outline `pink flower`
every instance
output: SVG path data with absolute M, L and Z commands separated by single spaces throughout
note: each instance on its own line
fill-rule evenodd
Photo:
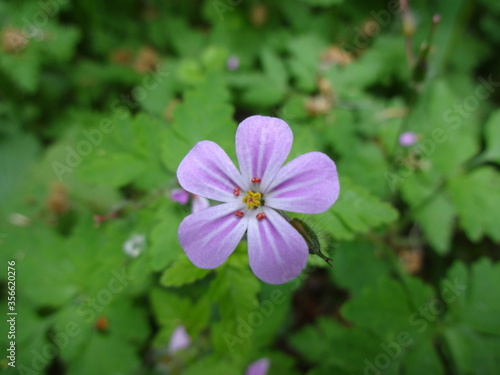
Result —
M 190 193 L 183 189 L 175 189 L 170 192 L 170 196 L 172 200 L 184 205 L 188 203 Z M 192 195 L 191 209 L 192 213 L 194 213 L 210 206 L 209 202 L 206 198 L 197 196 L 198 195 Z
M 192 214 L 185 218 L 179 226 L 178 235 L 180 243 L 192 263 L 200 268 L 216 268 L 226 261 L 247 232 L 249 260 L 251 269 L 258 278 L 270 284 L 284 283 L 298 276 L 305 266 L 308 255 L 308 247 L 303 237 L 277 210 L 282 210 L 303 213 L 318 213 L 326 211 L 338 198 L 340 188 L 335 164 L 325 153 L 313 152 L 302 155 L 282 166 L 291 149 L 293 138 L 292 129 L 281 119 L 262 116 L 252 116 L 240 123 L 236 133 L 236 152 L 241 174 L 221 147 L 210 141 L 202 141 L 196 144 L 179 165 L 177 175 L 180 185 L 189 192 L 223 203 Z
M 267 374 L 270 363 L 269 359 L 265 358 L 263 358 L 256 361 L 249 365 L 246 371 L 245 375 L 265 375 Z
M 226 64 L 228 69 L 232 71 L 237 70 L 240 64 L 239 58 L 235 56 L 231 56 L 227 59 Z
M 403 132 L 399 137 L 399 144 L 402 146 L 407 147 L 411 146 L 418 141 L 418 135 L 412 132 Z
M 170 192 L 170 196 L 171 200 L 179 203 L 183 205 L 187 204 L 189 199 L 189 192 L 183 189 L 175 189 L 171 191 Z
M 180 325 L 175 328 L 171 336 L 167 352 L 170 354 L 174 354 L 178 351 L 186 348 L 190 346 L 191 340 L 184 326 Z

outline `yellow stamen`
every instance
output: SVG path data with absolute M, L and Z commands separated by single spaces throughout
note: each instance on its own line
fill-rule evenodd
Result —
M 243 198 L 243 202 L 247 205 L 248 209 L 254 209 L 262 205 L 262 194 L 259 192 L 247 191 L 246 195 Z

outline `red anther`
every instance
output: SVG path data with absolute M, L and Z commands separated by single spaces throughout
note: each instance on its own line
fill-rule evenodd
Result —
M 264 213 L 260 213 L 256 215 L 256 217 L 258 220 L 262 220 L 262 219 L 266 218 L 266 214 Z
M 252 183 L 259 183 L 261 182 L 261 178 L 257 177 L 253 177 L 251 180 Z
M 234 194 L 235 196 L 239 196 L 240 194 L 241 189 L 239 187 L 235 187 L 237 188 L 234 188 Z
M 241 211 L 236 211 L 234 214 L 239 217 L 243 217 L 244 215 L 245 214 Z

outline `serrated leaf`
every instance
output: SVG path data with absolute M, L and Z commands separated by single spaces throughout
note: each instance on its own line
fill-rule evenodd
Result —
M 164 271 L 160 279 L 160 284 L 167 287 L 178 287 L 187 284 L 189 284 L 206 276 L 211 270 L 199 268 L 192 264 L 192 263 L 183 252 L 180 255 L 174 263 Z
M 286 70 L 283 63 L 275 53 L 269 49 L 263 49 L 260 56 L 263 67 L 263 74 L 256 75 L 254 79 L 248 83 L 243 95 L 243 100 L 247 103 L 259 107 L 270 107 L 279 103 L 283 98 L 285 93 L 287 77 Z
M 455 208 L 452 204 L 447 196 L 441 192 L 436 192 L 436 185 L 434 181 L 428 181 L 425 176 L 421 176 L 416 173 L 407 178 L 403 183 L 401 187 L 401 192 L 405 201 L 409 203 L 413 210 L 413 216 L 422 229 L 427 239 L 433 248 L 440 254 L 446 254 L 450 249 L 451 238 L 453 234 L 456 212 Z
M 185 297 L 182 297 L 174 293 L 158 288 L 151 290 L 150 299 L 155 317 L 158 323 L 168 328 L 171 333 L 176 326 L 183 323 L 182 317 L 191 309 L 192 305 L 189 299 Z
M 109 130 L 102 131 L 102 125 L 88 130 L 83 130 L 80 139 L 72 150 L 78 159 L 77 166 L 77 174 L 86 181 L 114 187 L 120 187 L 133 182 L 140 189 L 156 188 L 164 184 L 165 172 L 161 165 L 159 156 L 161 145 L 160 140 L 166 130 L 163 122 L 157 119 L 153 119 L 146 114 L 139 114 L 133 119 L 120 112 L 116 112 L 113 118 L 108 119 L 109 123 Z M 85 142 L 90 148 L 90 152 L 82 153 L 79 146 Z
M 387 340 L 394 340 L 399 333 L 403 331 L 409 332 L 417 338 L 417 332 L 424 332 L 419 330 L 421 324 L 425 324 L 426 329 L 429 322 L 420 322 L 419 312 L 414 310 L 416 307 L 426 307 L 428 303 L 432 300 L 433 294 L 432 289 L 428 286 L 421 282 L 406 283 L 406 287 L 404 287 L 398 282 L 387 277 L 383 277 L 371 288 L 367 288 L 363 289 L 358 297 L 349 301 L 343 305 L 342 310 L 343 316 L 350 321 L 360 326 L 371 330 Z M 411 298 L 412 293 L 417 295 L 419 298 Z M 379 308 L 373 310 L 372 306 L 378 306 Z M 430 334 L 428 328 L 426 334 Z M 434 320 L 429 323 L 433 324 Z
M 171 171 L 176 171 L 179 164 L 192 147 L 201 140 L 210 140 L 217 143 L 230 154 L 229 150 L 234 148 L 234 136 L 236 127 L 232 119 L 232 108 L 229 104 L 229 93 L 223 79 L 216 74 L 208 76 L 194 89 L 187 92 L 182 103 L 177 106 L 174 111 L 174 120 L 162 147 L 162 159 Z
M 444 374 L 445 372 L 439 356 L 434 347 L 433 343 L 429 341 L 424 341 L 410 350 L 405 359 L 403 367 L 405 375 L 418 375 L 425 373 L 439 375 Z
M 460 175 L 453 178 L 449 181 L 448 191 L 458 213 L 460 226 L 463 228 L 468 238 L 475 242 L 479 240 L 482 236 L 487 235 L 495 241 L 500 241 L 500 232 L 497 225 L 500 221 L 500 212 L 497 207 L 500 207 L 500 175 L 495 169 L 488 167 L 483 167 L 473 171 L 466 175 Z
M 245 258 L 242 254 L 233 253 L 225 264 L 217 269 L 217 273 L 215 279 L 211 282 L 208 293 L 210 300 L 216 302 L 220 313 L 221 318 L 220 322 L 212 326 L 212 339 L 214 347 L 218 352 L 225 353 L 229 351 L 231 354 L 245 352 L 251 349 L 251 340 L 249 340 L 254 330 L 249 322 L 250 314 L 258 308 L 256 296 L 260 289 L 260 283 L 249 269 L 248 264 Z
M 338 200 L 327 213 L 326 216 L 334 215 L 353 233 L 365 233 L 384 224 L 390 223 L 397 219 L 399 213 L 389 204 L 381 201 L 363 188 L 353 183 L 347 177 L 341 177 L 340 185 L 341 187 L 341 192 Z M 331 231 L 332 237 L 340 239 L 334 231 Z
M 0 69 L 4 71 L 4 73 L 10 77 L 16 86 L 27 93 L 33 93 L 37 88 L 39 84 L 41 65 L 41 59 L 40 55 L 36 49 L 28 47 L 27 49 L 16 54 L 2 54 L 0 58 Z
M 297 87 L 301 90 L 308 92 L 313 91 L 317 85 L 316 81 L 318 72 L 320 54 L 327 44 L 325 41 L 315 34 L 311 34 L 298 37 L 289 42 L 287 47 L 293 57 L 288 62 L 291 72 L 297 81 Z
M 383 198 L 388 195 L 389 189 L 387 182 L 383 177 L 385 172 L 389 169 L 389 165 L 380 147 L 373 143 L 369 142 L 365 142 L 359 145 L 354 153 L 352 149 L 348 154 L 344 155 L 343 159 L 337 164 L 340 171 L 345 170 L 344 174 L 355 182 L 367 188 L 371 193 Z
M 372 244 L 356 242 L 346 243 L 342 243 L 335 251 L 334 256 L 335 267 L 331 269 L 331 274 L 340 285 L 346 288 L 354 295 L 359 294 L 361 290 L 367 287 L 371 287 L 380 278 L 388 274 L 389 270 L 389 264 L 384 261 L 379 252 L 376 252 Z M 352 272 L 358 269 L 363 271 L 362 273 Z
M 226 321 L 235 320 L 239 317 L 246 318 L 247 314 L 255 309 L 256 296 L 260 289 L 260 283 L 256 277 L 250 270 L 243 256 L 239 254 L 232 254 L 230 258 L 224 265 L 217 269 L 217 274 L 210 286 L 209 293 L 212 299 L 218 302 L 222 317 Z
M 78 171 L 80 177 L 86 181 L 114 187 L 118 187 L 123 186 L 133 181 L 145 171 L 146 165 L 142 160 L 133 155 L 120 153 L 113 153 L 107 157 L 103 157 L 96 160 L 90 164 L 84 165 Z
M 487 336 L 481 335 L 464 325 L 449 328 L 444 332 L 444 336 L 456 369 L 457 375 L 478 374 L 495 374 L 500 366 L 500 361 L 498 355 L 500 348 L 500 337 L 496 336 Z
M 182 250 L 178 241 L 177 233 L 178 227 L 181 221 L 180 217 L 171 212 L 171 207 L 166 207 L 168 208 L 159 211 L 159 216 L 161 220 L 152 230 L 150 235 L 151 239 L 151 245 L 148 252 L 148 256 L 150 260 L 151 268 L 156 271 L 162 270 L 178 258 L 182 251 Z
M 497 285 L 500 281 L 500 264 L 492 264 L 490 260 L 484 258 L 472 265 L 472 272 L 466 287 L 467 303 L 464 307 L 463 316 L 464 321 L 471 327 L 486 334 L 491 334 L 500 335 L 500 322 L 497 317 L 500 315 L 500 300 L 491 293 L 491 285 Z M 456 294 L 465 293 L 460 287 L 464 288 L 466 286 L 462 284 L 456 288 Z
M 367 361 L 371 362 L 381 352 L 380 343 L 380 339 L 368 331 L 359 327 L 355 327 L 347 329 L 335 321 L 322 318 L 314 326 L 310 326 L 300 331 L 291 338 L 291 342 L 295 349 L 299 351 L 309 362 L 317 364 L 318 371 L 315 373 L 322 374 L 332 373 L 332 370 L 341 369 L 349 373 L 362 373 L 366 366 Z

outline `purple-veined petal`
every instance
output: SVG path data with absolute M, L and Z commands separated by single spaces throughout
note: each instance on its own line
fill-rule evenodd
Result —
M 326 211 L 338 198 L 340 187 L 335 163 L 325 154 L 318 152 L 311 152 L 300 156 L 291 161 L 281 168 L 272 182 L 268 190 L 264 195 L 265 201 L 267 205 L 273 208 L 292 212 L 305 213 L 320 213 Z
M 265 358 L 262 358 L 258 360 L 251 363 L 246 370 L 245 375 L 266 375 L 268 371 L 270 363 L 269 359 Z
M 184 205 L 188 203 L 189 197 L 189 192 L 181 188 L 179 189 L 174 189 L 170 192 L 170 196 L 171 200 L 179 203 Z
M 180 325 L 175 328 L 173 333 L 172 333 L 167 351 L 169 354 L 173 354 L 180 350 L 184 349 L 190 346 L 191 340 L 184 326 Z
M 267 217 L 261 220 L 256 220 L 252 218 L 248 221 L 248 249 L 250 266 L 255 275 L 262 280 L 270 284 L 281 284 L 289 281 L 298 276 L 305 266 L 308 258 L 308 247 L 305 241 L 298 231 L 294 228 L 282 217 L 275 211 L 265 207 L 264 212 Z
M 206 198 L 195 195 L 193 195 L 191 207 L 192 214 L 206 208 L 210 207 L 210 203 L 209 202 Z
M 204 209 L 188 216 L 181 222 L 178 231 L 178 235 L 179 241 L 186 254 L 193 264 L 198 267 L 208 269 L 215 268 L 221 265 L 234 250 L 242 238 L 247 228 L 248 216 L 238 217 L 234 213 L 242 208 L 242 204 L 239 202 L 226 203 Z
M 236 133 L 236 151 L 242 176 L 248 182 L 255 177 L 261 178 L 260 189 L 264 191 L 284 162 L 290 152 L 293 140 L 293 135 L 291 129 L 283 120 L 276 118 L 264 116 L 251 116 L 240 123 Z
M 248 183 L 243 186 L 243 180 L 240 174 L 227 154 L 220 146 L 213 142 L 209 141 L 201 141 L 194 146 L 182 161 L 177 170 L 177 177 L 181 186 L 186 190 L 194 194 L 221 202 L 229 202 L 235 199 L 233 192 L 235 187 L 239 187 L 248 186 Z

